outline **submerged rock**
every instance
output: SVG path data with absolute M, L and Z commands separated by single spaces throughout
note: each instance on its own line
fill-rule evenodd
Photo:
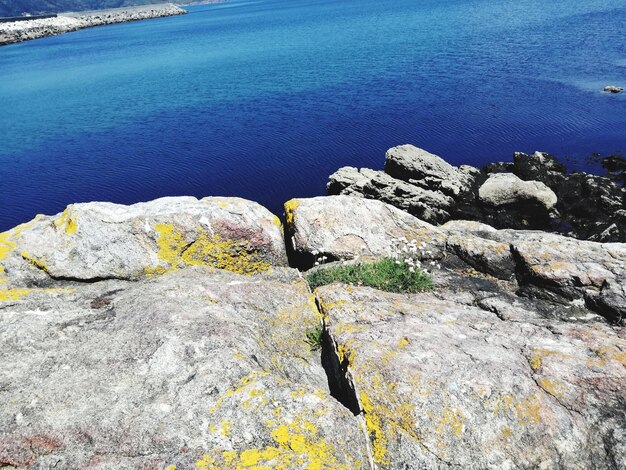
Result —
M 606 92 L 615 94 L 620 93 L 625 89 L 622 87 L 611 85 L 604 87 L 603 91 Z

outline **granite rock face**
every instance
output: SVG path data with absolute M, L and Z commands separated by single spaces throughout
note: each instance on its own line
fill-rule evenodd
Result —
M 293 263 L 304 270 L 313 266 L 316 256 L 326 256 L 330 261 L 359 258 L 378 258 L 392 255 L 394 248 L 393 239 L 404 238 L 425 244 L 428 250 L 427 259 L 435 259 L 442 256 L 445 245 L 445 235 L 431 224 L 422 221 L 390 205 L 377 201 L 348 196 L 330 196 L 325 197 L 294 199 L 285 204 L 286 223 L 285 230 L 288 247 L 291 251 Z
M 279 221 L 259 204 L 235 198 L 167 198 L 131 206 L 97 203 L 74 205 L 55 217 L 41 216 L 0 236 L 0 460 L 0 468 L 187 469 L 235 470 L 244 468 L 311 469 L 502 468 L 623 468 L 626 463 L 626 310 L 626 244 L 583 241 L 538 231 L 501 230 L 477 221 L 454 220 L 438 228 L 388 204 L 351 195 L 292 200 L 286 203 L 286 236 L 292 262 L 308 267 L 321 256 L 356 261 L 390 256 L 400 238 L 426 245 L 418 256 L 442 267 L 431 270 L 435 289 L 430 293 L 401 295 L 341 283 L 318 288 L 313 294 L 299 271 L 287 267 L 287 254 Z
M 357 418 L 329 395 L 326 375 L 317 354 L 305 343 L 306 333 L 320 325 L 320 317 L 306 284 L 294 269 L 278 268 L 250 277 L 208 268 L 192 267 L 137 282 L 111 280 L 89 283 L 57 283 L 56 288 L 23 290 L 19 299 L 0 301 L 0 403 L 0 468 L 88 468 L 99 469 L 176 468 L 238 468 L 253 465 L 269 468 L 328 468 L 347 469 L 369 468 L 365 438 Z
M 392 255 L 396 238 L 414 239 L 427 246 L 421 257 L 423 261 L 436 259 L 446 263 L 459 263 L 463 266 L 511 283 L 507 289 L 515 295 L 544 300 L 571 308 L 579 304 L 620 324 L 626 316 L 626 299 L 623 294 L 626 283 L 626 243 L 600 243 L 575 239 L 547 232 L 504 229 L 498 230 L 486 224 L 468 221 L 453 221 L 438 227 L 426 223 L 386 204 L 371 200 L 347 196 L 330 197 L 292 200 L 286 206 L 287 219 L 286 233 L 293 252 L 292 261 L 302 268 L 310 268 L 318 255 L 325 255 L 331 261 L 369 257 L 378 258 Z
M 430 294 L 402 295 L 383 293 L 367 288 L 334 285 L 318 288 L 316 293 L 324 315 L 329 342 L 335 350 L 337 375 L 344 377 L 345 390 L 352 392 L 366 421 L 374 463 L 381 468 L 621 468 L 626 462 L 626 415 L 625 333 L 602 324 L 583 325 L 555 322 L 549 327 L 539 326 L 520 318 L 515 321 L 504 321 L 493 313 L 447 300 L 441 300 Z
M 51 217 L 43 216 L 3 234 L 0 240 L 0 261 L 5 277 L 42 282 L 49 278 L 77 280 L 124 279 L 136 279 L 146 275 L 160 274 L 187 266 L 206 265 L 246 274 L 266 270 L 273 266 L 286 266 L 287 262 L 280 220 L 259 204 L 236 198 L 209 198 L 178 197 L 161 199 L 129 206 L 106 203 L 88 203 L 71 205 L 63 213 Z

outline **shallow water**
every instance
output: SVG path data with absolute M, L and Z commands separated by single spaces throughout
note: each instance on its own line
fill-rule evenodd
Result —
M 623 153 L 626 149 L 626 94 L 610 95 L 600 91 L 606 84 L 626 85 L 626 0 L 486 1 L 260 0 L 191 7 L 189 15 L 102 27 L 0 48 L 0 231 L 42 213 L 56 213 L 72 202 L 99 200 L 130 203 L 168 195 L 234 195 L 257 200 L 279 214 L 283 202 L 292 197 L 324 194 L 327 176 L 343 165 L 382 168 L 386 148 L 410 142 L 456 163 L 482 164 L 494 160 L 510 160 L 513 151 L 545 150 L 566 158 L 571 168 L 589 169 L 588 157 L 592 152 Z

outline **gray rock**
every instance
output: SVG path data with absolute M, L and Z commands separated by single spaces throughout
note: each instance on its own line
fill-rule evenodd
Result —
M 486 182 L 480 187 L 478 193 L 481 201 L 494 206 L 498 206 L 528 202 L 536 203 L 547 210 L 551 209 L 557 204 L 557 198 L 554 192 L 543 183 L 536 181 L 524 181 L 515 175 L 508 173 L 497 173 L 490 175 Z
M 426 189 L 439 191 L 451 197 L 456 198 L 462 194 L 471 191 L 475 178 L 480 171 L 467 165 L 461 169 L 449 164 L 438 156 L 411 145 L 403 145 L 389 149 L 386 154 L 385 172 L 393 177 Z
M 611 85 L 608 86 L 605 86 L 603 90 L 605 92 L 616 94 L 616 93 L 620 93 L 625 89 L 622 87 Z
M 280 268 L 252 277 L 199 267 L 184 269 L 158 277 L 133 282 L 113 280 L 82 284 L 57 283 L 57 289 L 30 289 L 14 301 L 0 301 L 0 438 L 0 466 L 20 468 L 167 469 L 247 468 L 254 464 L 266 468 L 323 468 L 350 469 L 369 468 L 365 438 L 357 418 L 328 394 L 327 378 L 318 355 L 305 343 L 306 333 L 320 325 L 320 316 L 307 286 L 295 270 Z
M 3 235 L 5 250 L 0 252 L 0 262 L 8 278 L 42 280 L 47 278 L 85 280 L 110 279 L 136 279 L 146 275 L 160 274 L 187 266 L 206 265 L 246 274 L 267 270 L 272 266 L 286 266 L 287 262 L 280 220 L 257 203 L 236 198 L 211 198 L 175 197 L 127 206 L 108 203 L 88 203 L 71 205 L 61 214 L 50 217 L 42 216 Z
M 565 166 L 554 157 L 544 152 L 538 152 L 528 155 L 517 151 L 514 155 L 514 160 L 512 172 L 520 178 L 524 180 L 533 180 L 542 182 L 552 189 L 563 181 L 566 170 Z
M 329 196 L 304 199 L 293 199 L 285 204 L 287 244 L 293 252 L 292 261 L 300 268 L 307 269 L 313 266 L 316 255 L 326 255 L 330 261 L 345 259 L 392 256 L 394 252 L 394 239 L 404 238 L 425 244 L 429 253 L 424 253 L 424 259 L 433 259 L 441 257 L 445 248 L 445 235 L 439 229 L 396 208 L 378 201 L 348 196 Z
M 345 288 L 338 284 L 320 288 L 316 291 L 334 352 L 336 373 L 345 381 L 344 390 L 352 392 L 366 422 L 374 462 L 380 468 L 622 468 L 626 462 L 626 413 L 626 369 L 624 365 L 625 332 L 598 323 L 591 326 L 554 322 L 549 328 L 522 321 L 506 321 L 491 312 L 438 299 L 429 294 L 403 295 L 383 293 L 367 288 Z
M 441 192 L 428 190 L 392 177 L 383 172 L 364 169 L 359 170 L 351 167 L 345 167 L 330 176 L 328 186 L 328 195 L 351 195 L 374 199 L 390 204 L 430 223 L 437 223 L 450 219 L 450 212 L 454 206 L 454 200 Z

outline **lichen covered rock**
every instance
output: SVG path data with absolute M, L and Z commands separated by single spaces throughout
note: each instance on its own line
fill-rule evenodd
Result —
M 0 403 L 0 465 L 21 468 L 95 468 L 100 469 L 173 468 L 226 469 L 245 468 L 327 468 L 351 470 L 367 467 L 366 441 L 357 419 L 329 394 L 326 376 L 317 354 L 305 342 L 307 332 L 320 326 L 320 317 L 307 286 L 295 270 L 281 268 L 253 277 L 193 266 L 162 276 L 133 282 L 114 280 L 69 285 L 56 291 L 32 290 L 16 300 L 0 302 Z
M 292 250 L 294 262 L 301 268 L 310 268 L 313 264 L 316 256 L 326 256 L 331 260 L 390 256 L 394 254 L 394 240 L 400 238 L 416 241 L 426 246 L 425 259 L 433 259 L 442 256 L 445 245 L 445 236 L 439 229 L 396 208 L 378 201 L 348 196 L 330 196 L 325 197 L 294 199 L 285 204 L 287 245 Z
M 336 366 L 350 385 L 367 426 L 374 463 L 381 468 L 621 468 L 626 462 L 625 408 L 626 380 L 624 331 L 600 324 L 578 325 L 554 321 L 548 327 L 526 322 L 521 318 L 505 322 L 494 313 L 448 300 L 441 300 L 430 294 L 404 295 L 384 293 L 368 288 L 348 287 L 337 284 L 317 289 L 316 293 L 324 315 L 330 341 L 337 357 Z
M 47 278 L 85 280 L 108 279 L 137 279 L 147 275 L 161 274 L 188 266 L 211 266 L 243 274 L 252 274 L 267 270 L 272 266 L 286 266 L 287 262 L 280 220 L 259 204 L 241 199 L 212 197 L 199 200 L 192 197 L 171 197 L 128 206 L 101 202 L 70 205 L 63 213 L 51 217 L 41 216 L 0 236 L 0 261 L 5 279 L 12 279 L 17 284 L 37 281 L 44 282 Z

